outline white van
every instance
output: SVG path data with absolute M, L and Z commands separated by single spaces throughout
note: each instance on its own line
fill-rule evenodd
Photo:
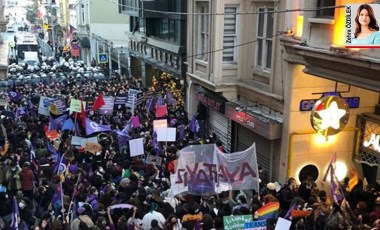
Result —
M 6 28 L 6 32 L 10 33 L 14 33 L 15 31 L 14 26 L 12 25 L 7 25 Z

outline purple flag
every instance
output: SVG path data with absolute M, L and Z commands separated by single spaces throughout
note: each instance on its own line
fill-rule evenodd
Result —
M 160 145 L 157 140 L 157 134 L 155 130 L 153 136 L 152 142 L 153 140 L 153 147 L 156 153 L 156 157 L 157 156 L 161 155 L 161 151 L 162 153 L 160 146 Z
M 156 106 L 161 106 L 165 105 L 162 95 L 160 94 L 157 99 L 156 104 Z
M 197 134 L 199 130 L 199 124 L 196 118 L 196 115 L 194 115 L 190 123 L 189 129 L 194 133 L 194 140 L 197 136 Z
M 23 95 L 20 93 L 14 91 L 10 91 L 8 94 L 8 95 L 10 99 L 10 100 L 15 101 L 17 101 L 21 99 Z
M 130 137 L 129 138 L 128 134 L 123 132 L 124 131 L 116 130 L 112 130 L 117 134 L 118 142 L 119 146 L 123 146 L 124 145 L 128 142 Z
M 67 168 L 66 164 L 66 160 L 64 156 L 65 155 L 63 155 L 59 157 L 59 162 L 58 160 L 54 169 L 54 173 L 59 174 L 59 173 L 63 174 L 65 173 Z
M 59 118 L 54 119 L 54 121 L 56 125 L 56 127 L 62 129 L 63 126 L 68 116 L 67 114 L 63 115 L 58 117 Z
M 62 187 L 62 182 L 60 182 L 60 183 L 57 187 L 51 201 L 51 205 L 53 208 L 55 215 L 56 217 L 58 213 L 61 206 L 63 202 L 62 201 L 63 194 Z
M 331 167 L 330 176 L 330 181 L 331 185 L 330 186 L 330 194 L 332 197 L 334 201 L 334 202 L 338 203 L 340 201 L 344 199 L 343 191 L 341 186 L 339 182 L 336 177 L 335 172 L 335 171 L 334 167 Z
M 154 112 L 155 110 L 155 99 L 153 96 L 149 101 L 147 105 L 147 108 L 150 112 Z
M 100 132 L 104 132 L 111 131 L 111 129 L 109 125 L 102 125 L 90 120 L 91 119 L 86 118 L 86 134 L 89 135 L 93 133 Z
M 166 93 L 166 97 L 167 103 L 168 105 L 172 105 L 176 103 L 176 101 L 171 92 L 169 88 Z
M 48 129 L 49 131 L 54 130 L 58 129 L 57 128 L 57 126 L 54 119 L 50 116 L 49 115 L 49 120 Z
M 15 114 L 15 119 L 18 120 L 21 115 L 25 114 L 25 110 L 24 107 L 18 107 Z
M 18 203 L 15 197 L 13 197 L 12 208 L 12 217 L 10 227 L 10 229 L 14 230 L 18 230 L 18 218 L 19 214 Z
M 49 141 L 47 144 L 47 146 L 49 151 L 53 154 L 53 159 L 54 157 L 55 161 L 58 161 L 60 158 L 59 153 L 57 151 Z
M 184 125 L 180 125 L 179 127 L 178 125 L 179 133 L 179 141 L 182 142 L 185 137 L 185 130 Z
M 290 208 L 287 212 L 284 217 L 284 219 L 290 220 L 291 214 L 291 213 L 294 209 L 295 211 L 297 207 L 297 203 L 295 202 Z
M 129 121 L 127 121 L 126 125 L 122 131 L 123 133 L 127 133 L 127 135 L 130 131 L 132 127 L 132 123 L 130 119 Z

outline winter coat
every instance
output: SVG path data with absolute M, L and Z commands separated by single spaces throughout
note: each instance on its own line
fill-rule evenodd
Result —
M 25 167 L 21 170 L 20 174 L 20 178 L 21 182 L 22 190 L 28 191 L 33 190 L 34 186 L 34 182 L 35 178 L 33 171 L 29 168 Z
M 15 171 L 10 170 L 12 169 L 10 168 L 9 168 L 6 174 L 6 179 L 8 183 L 8 190 L 17 190 L 21 189 L 21 183 L 19 174 L 20 170 L 18 167 Z

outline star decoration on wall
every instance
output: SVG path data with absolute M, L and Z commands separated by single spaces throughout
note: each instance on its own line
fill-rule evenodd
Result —
M 319 115 L 321 118 L 322 125 L 321 123 L 320 128 L 320 129 L 324 130 L 330 127 L 335 129 L 339 129 L 340 127 L 340 121 L 342 117 L 346 115 L 346 110 L 342 109 L 340 109 L 335 101 L 333 101 L 329 106 L 327 109 L 316 111 Z

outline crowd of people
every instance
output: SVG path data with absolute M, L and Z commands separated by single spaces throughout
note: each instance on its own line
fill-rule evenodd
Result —
M 7 106 L 3 106 L 1 115 L 0 162 L 0 229 L 15 229 L 15 210 L 18 209 L 18 229 L 70 229 L 74 230 L 95 229 L 125 230 L 134 229 L 165 229 L 170 230 L 189 229 L 219 230 L 224 229 L 223 217 L 233 215 L 251 215 L 256 219 L 256 211 L 265 204 L 271 202 L 280 202 L 280 209 L 277 215 L 292 221 L 291 229 L 380 229 L 380 195 L 376 186 L 364 186 L 355 170 L 351 172 L 343 187 L 346 198 L 335 203 L 330 200 L 329 195 L 308 176 L 298 186 L 296 180 L 292 178 L 281 188 L 270 182 L 261 180 L 261 191 L 225 191 L 218 194 L 204 194 L 200 196 L 185 194 L 175 197 L 169 197 L 170 183 L 170 175 L 174 173 L 178 150 L 190 144 L 218 143 L 217 135 L 203 133 L 202 129 L 192 127 L 183 103 L 183 90 L 175 78 L 165 74 L 153 79 L 153 86 L 145 89 L 138 78 L 122 76 L 114 74 L 105 80 L 101 80 L 83 76 L 77 78 L 78 70 L 87 67 L 80 63 L 78 68 L 66 67 L 64 81 L 55 81 L 53 76 L 49 82 L 37 82 L 17 85 L 11 84 L 1 90 L 1 98 L 9 100 Z M 75 129 L 64 130 L 58 125 L 59 138 L 52 140 L 46 136 L 46 131 L 51 129 L 51 122 L 59 116 L 52 114 L 46 116 L 38 113 L 39 100 L 41 96 L 63 99 L 68 106 L 73 98 L 93 103 L 100 93 L 105 96 L 114 96 L 127 93 L 130 88 L 140 90 L 140 96 L 147 99 L 133 109 L 125 106 L 115 108 L 112 114 L 101 115 L 98 110 L 86 110 L 76 113 L 65 112 L 68 117 L 75 121 Z M 167 103 L 168 109 L 166 116 L 160 118 L 167 119 L 170 126 L 177 128 L 177 142 L 156 143 L 152 124 L 156 117 L 152 103 Z M 122 131 L 129 139 L 144 138 L 144 155 L 131 157 L 128 143 L 120 143 L 118 135 Z M 96 137 L 103 150 L 93 153 L 82 146 L 73 145 L 71 140 L 73 136 Z M 98 133 L 87 136 L 81 121 L 84 116 L 99 124 L 109 124 L 114 131 Z M 161 157 L 161 162 L 153 163 L 147 161 L 149 155 Z M 275 220 L 268 220 L 267 229 L 274 229 Z M 131 121 L 138 116 L 139 122 L 137 126 L 131 125 Z M 10 97 L 10 92 L 17 92 L 21 97 Z M 65 166 L 63 170 L 59 169 L 64 158 Z M 294 210 L 305 211 L 295 215 Z M 17 75 L 17 68 L 13 74 Z

